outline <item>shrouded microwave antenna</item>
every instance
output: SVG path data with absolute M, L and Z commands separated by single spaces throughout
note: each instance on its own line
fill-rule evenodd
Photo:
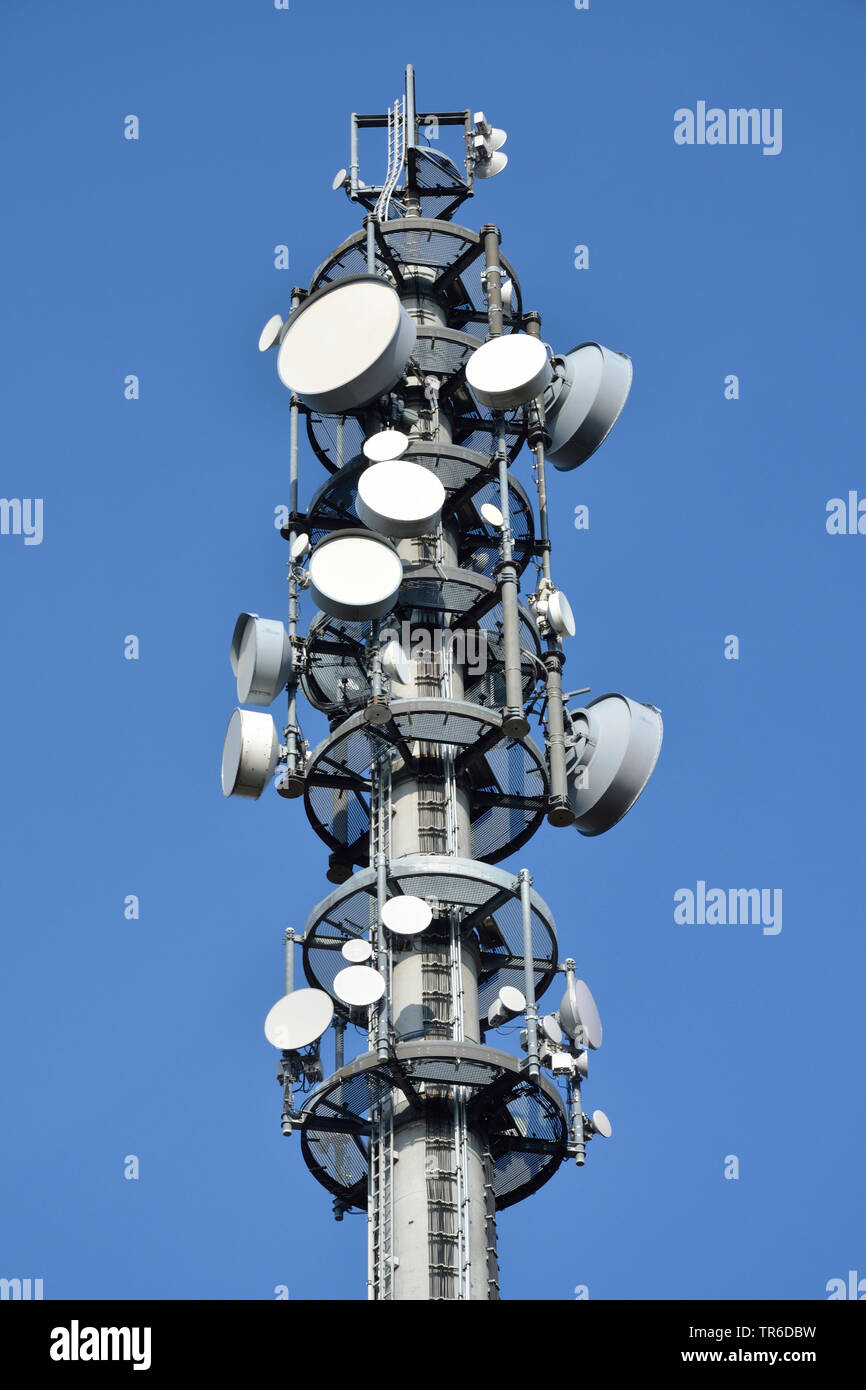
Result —
M 350 965 L 339 971 L 334 980 L 334 992 L 341 1001 L 351 1008 L 364 1008 L 375 1004 L 385 992 L 385 979 L 378 970 L 366 965 Z
M 378 463 L 400 458 L 406 452 L 410 442 L 409 436 L 397 429 L 385 429 L 374 434 L 367 438 L 362 447 L 363 454 L 371 463 Z
M 572 745 L 566 756 L 570 805 L 575 817 L 574 824 L 583 835 L 592 836 L 603 833 L 617 824 L 634 804 L 646 786 L 658 760 L 663 734 L 662 715 L 657 708 L 618 694 L 607 694 L 594 700 L 583 709 L 570 713 Z
M 231 664 L 236 676 L 238 700 L 240 704 L 270 705 L 286 684 L 291 667 L 292 653 L 287 631 L 282 622 L 244 613 L 237 620 L 231 646 Z
M 369 941 L 361 939 L 351 939 L 343 944 L 341 948 L 341 955 L 351 964 L 359 965 L 369 961 L 372 955 L 372 947 Z
M 488 1022 L 491 1028 L 498 1028 L 523 1013 L 526 1007 L 526 997 L 517 987 L 505 985 L 500 990 L 488 1012 Z
M 406 538 L 428 534 L 436 528 L 446 497 L 445 489 L 436 474 L 421 466 L 401 459 L 371 464 L 359 476 L 356 508 L 359 518 L 373 530 L 395 538 Z
M 273 775 L 278 761 L 280 746 L 276 727 L 270 714 L 236 708 L 231 717 L 224 744 L 221 773 L 221 783 L 224 796 L 239 796 L 257 799 Z
M 346 529 L 325 537 L 312 551 L 309 562 L 310 594 L 320 609 L 331 616 L 359 621 L 382 616 L 392 608 L 403 578 L 403 565 L 397 550 L 386 538 L 369 531 Z
M 491 339 L 474 352 L 466 365 L 466 379 L 477 399 L 494 410 L 507 410 L 520 406 L 542 394 L 552 377 L 551 363 L 544 345 L 537 339 L 527 334 L 511 334 Z
M 553 364 L 556 374 L 545 395 L 546 423 L 551 439 L 548 456 L 558 470 L 569 471 L 584 463 L 601 445 L 618 419 L 630 390 L 633 370 L 630 357 L 592 342 L 581 344 L 563 357 L 554 358 Z
M 324 414 L 340 414 L 358 409 L 390 391 L 401 378 L 416 342 L 416 327 L 394 290 L 377 276 L 360 275 L 332 282 L 311 294 L 290 316 L 279 350 L 277 366 L 280 380 L 312 409 Z
M 397 936 L 411 936 L 422 933 L 430 926 L 433 916 L 431 908 L 425 900 L 413 895 L 401 895 L 390 899 L 383 905 L 381 914 L 383 925 Z

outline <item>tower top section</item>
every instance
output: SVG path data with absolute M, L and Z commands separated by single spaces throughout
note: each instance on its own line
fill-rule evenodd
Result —
M 358 203 L 379 221 L 422 215 L 448 221 L 464 201 L 473 195 L 475 178 L 492 178 L 506 166 L 508 158 L 503 149 L 507 132 L 490 125 L 482 111 L 419 111 L 416 104 L 414 67 L 410 64 L 405 69 L 405 90 L 385 113 L 363 114 L 353 112 L 350 118 L 350 153 L 348 166 L 339 170 L 332 181 L 334 190 L 343 189 L 351 200 Z M 361 176 L 360 153 L 360 131 L 379 128 L 387 131 L 387 166 L 381 183 L 366 183 Z M 434 145 L 443 127 L 462 129 L 464 147 L 459 163 Z

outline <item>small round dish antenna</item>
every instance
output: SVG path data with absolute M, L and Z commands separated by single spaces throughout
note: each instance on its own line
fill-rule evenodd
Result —
M 359 476 L 356 510 L 361 521 L 372 530 L 397 538 L 405 538 L 428 534 L 437 527 L 446 496 L 445 488 L 434 472 L 417 464 L 400 460 L 391 460 L 369 465 Z
M 612 1134 L 612 1126 L 610 1121 L 606 1114 L 600 1108 L 593 1111 L 591 1118 L 591 1125 L 594 1132 L 602 1137 L 610 1138 Z
M 489 159 L 480 159 L 476 161 L 474 168 L 475 177 L 485 179 L 493 177 L 504 169 L 508 162 L 508 156 L 500 150 L 496 150 Z
M 348 181 L 348 174 L 346 168 L 341 168 L 336 173 L 332 181 L 332 191 L 337 191 L 345 187 Z
M 381 660 L 383 669 L 388 677 L 402 685 L 408 685 L 411 680 L 411 666 L 403 647 L 397 639 L 393 638 L 386 643 L 381 652 Z
M 341 954 L 351 964 L 359 965 L 369 961 L 372 956 L 372 947 L 369 941 L 361 939 L 352 939 L 345 942 L 341 948 Z
M 506 410 L 520 406 L 543 393 L 552 377 L 551 364 L 544 346 L 539 340 L 527 334 L 515 333 L 490 339 L 475 351 L 466 365 L 466 380 L 478 400 L 494 410 Z
M 282 622 L 243 613 L 237 621 L 232 642 L 231 659 L 236 676 L 238 700 L 241 704 L 270 705 L 287 682 L 292 664 L 292 650 L 288 635 Z
M 269 319 L 262 330 L 258 342 L 258 351 L 264 352 L 278 345 L 283 326 L 282 315 L 276 314 Z
M 554 589 L 538 606 L 538 612 L 542 614 L 556 633 L 557 637 L 573 637 L 578 626 L 574 622 L 574 613 L 568 600 L 561 589 Z
M 310 539 L 308 533 L 300 533 L 295 538 L 290 547 L 290 558 L 295 563 L 299 563 L 309 552 L 311 548 Z
M 503 515 L 500 509 L 492 503 L 486 502 L 481 505 L 479 510 L 482 518 L 488 525 L 494 528 L 501 528 L 504 523 Z
M 222 755 L 221 780 L 223 794 L 227 797 L 234 795 L 257 799 L 272 776 L 278 762 L 280 746 L 277 730 L 272 717 L 266 713 L 236 709 L 230 718 Z
M 526 998 L 518 988 L 507 985 L 502 987 L 488 1012 L 488 1022 L 491 1028 L 497 1028 L 523 1013 L 526 1007 Z
M 416 342 L 416 328 L 394 289 L 379 277 L 359 274 L 328 283 L 309 296 L 291 315 L 282 338 L 278 358 L 278 375 L 285 386 L 298 395 L 311 409 L 326 415 L 355 411 L 388 392 L 399 382 Z
M 309 1045 L 321 1037 L 330 1024 L 334 1013 L 333 1001 L 327 993 L 318 989 L 300 989 L 281 998 L 271 1009 L 266 1017 L 264 1029 L 267 1040 L 275 1047 L 282 1050 L 296 1050 Z
M 558 1047 L 561 1045 L 563 1036 L 562 1030 L 554 1014 L 550 1014 L 542 1017 L 539 1021 L 539 1025 L 544 1036 L 551 1044 Z
M 403 895 L 390 898 L 383 906 L 381 915 L 384 926 L 396 935 L 409 936 L 419 934 L 428 928 L 433 918 L 432 910 L 424 899 L 411 895 Z
M 309 563 L 310 593 L 317 606 L 330 616 L 352 620 L 361 620 L 382 616 L 392 608 L 403 579 L 402 561 L 395 547 L 385 538 L 367 531 L 351 529 L 333 532 L 318 543 L 312 552 Z
M 359 964 L 346 967 L 336 974 L 333 984 L 334 992 L 340 1000 L 351 1008 L 364 1008 L 375 1004 L 385 992 L 385 979 L 379 971 L 368 966 Z
M 371 463 L 378 463 L 398 459 L 406 452 L 410 442 L 409 436 L 399 430 L 393 429 L 385 429 L 367 438 L 362 447 L 363 454 Z
M 575 1041 L 579 1040 L 582 1031 L 588 1046 L 594 1050 L 601 1046 L 603 1033 L 600 1016 L 591 991 L 583 980 L 570 978 L 559 1009 L 559 1021 L 565 1032 Z

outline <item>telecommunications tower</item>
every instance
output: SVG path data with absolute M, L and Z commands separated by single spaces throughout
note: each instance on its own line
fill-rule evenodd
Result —
M 301 798 L 312 828 L 328 848 L 329 891 L 300 930 L 286 929 L 286 993 L 266 1016 L 265 1035 L 279 1051 L 283 1134 L 298 1135 L 305 1164 L 333 1197 L 333 1213 L 367 1212 L 368 1294 L 372 1300 L 490 1300 L 499 1297 L 496 1212 L 533 1194 L 569 1156 L 582 1166 L 590 1139 L 611 1132 L 604 1112 L 583 1113 L 582 1086 L 602 1033 L 597 1008 L 571 957 L 560 961 L 554 916 L 525 869 L 502 868 L 544 822 L 592 837 L 613 827 L 642 792 L 658 757 L 663 727 L 656 707 L 610 693 L 575 707 L 577 691 L 563 693 L 564 640 L 575 636 L 573 610 L 552 578 L 546 467 L 574 470 L 596 450 L 616 421 L 632 384 L 630 358 L 590 340 L 559 356 L 549 350 L 492 223 L 475 232 L 451 220 L 476 184 L 506 167 L 505 135 L 478 112 L 417 112 L 412 66 L 402 96 L 387 113 L 350 116 L 350 163 L 333 181 L 363 213 L 363 227 L 325 258 L 306 289 L 293 290 L 290 314 L 269 320 L 258 347 L 277 349 L 277 374 L 291 393 L 287 624 L 244 612 L 235 627 L 230 654 L 240 701 L 229 722 L 221 767 L 224 794 L 257 798 L 271 781 L 284 799 Z M 387 170 L 379 185 L 361 179 L 360 148 L 371 129 L 387 132 Z M 299 507 L 299 439 L 302 421 L 310 449 L 327 474 L 304 510 Z M 316 747 L 304 737 L 298 715 L 299 692 L 325 717 Z M 289 706 L 282 736 L 266 708 L 285 690 Z M 526 443 L 532 480 L 521 484 L 512 465 Z M 294 989 L 294 948 L 300 947 L 306 986 Z M 538 1005 L 562 974 L 550 1012 Z M 438 146 L 454 135 L 459 164 Z M 315 611 L 301 630 L 307 598 Z

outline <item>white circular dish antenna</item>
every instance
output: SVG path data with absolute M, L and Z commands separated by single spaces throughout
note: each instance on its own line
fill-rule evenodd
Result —
M 287 631 L 282 622 L 242 613 L 236 625 L 232 645 L 232 663 L 237 679 L 237 693 L 240 704 L 270 705 L 287 682 L 292 664 L 292 650 Z
M 651 705 L 639 703 L 619 694 L 607 694 L 592 701 L 584 709 L 570 712 L 573 744 L 567 751 L 566 760 L 569 805 L 575 817 L 575 828 L 587 837 L 601 834 L 616 825 L 634 804 L 644 789 L 656 765 L 663 737 L 663 725 L 660 711 Z
M 554 359 L 558 373 L 545 397 L 546 425 L 551 441 L 547 456 L 559 471 L 570 471 L 585 462 L 601 445 L 620 415 L 630 390 L 633 372 L 631 360 L 627 355 L 608 349 L 594 341 L 579 345 L 565 356 Z
M 346 168 L 341 168 L 336 173 L 332 181 L 332 191 L 337 191 L 345 186 L 348 178 L 348 174 Z
M 539 1021 L 539 1025 L 544 1036 L 550 1043 L 557 1047 L 561 1045 L 563 1036 L 562 1030 L 555 1016 L 551 1014 L 542 1017 Z
M 300 533 L 295 538 L 290 547 L 290 557 L 293 562 L 297 563 L 305 557 L 311 549 L 310 538 L 307 533 Z
M 323 414 L 342 414 L 362 407 L 391 390 L 401 377 L 416 343 L 416 328 L 392 286 L 375 276 L 362 275 L 338 280 L 314 292 L 290 316 L 278 353 L 278 375 L 285 386 L 298 395 L 310 408 Z
M 389 678 L 403 685 L 408 685 L 411 679 L 411 665 L 401 644 L 397 639 L 393 638 L 386 643 L 381 652 L 381 659 L 383 670 Z
M 258 348 L 260 352 L 264 352 L 278 345 L 283 325 L 282 315 L 276 314 L 269 319 L 262 330 L 258 342 Z
M 559 637 L 571 637 L 575 636 L 576 626 L 573 611 L 565 594 L 560 590 L 554 590 L 550 595 L 547 607 L 547 616 L 551 626 Z
M 396 429 L 385 429 L 367 438 L 362 447 L 363 454 L 371 463 L 378 463 L 398 459 L 404 454 L 409 446 L 410 440 L 406 434 Z
M 273 1006 L 266 1017 L 264 1029 L 267 1040 L 275 1047 L 282 1050 L 295 1050 L 309 1045 L 321 1037 L 330 1024 L 334 1013 L 333 1001 L 327 993 L 318 989 L 301 989 L 285 996 Z
M 544 345 L 537 339 L 527 334 L 515 333 L 490 339 L 473 353 L 466 365 L 466 379 L 474 394 L 480 402 L 495 410 L 507 410 L 521 405 L 543 393 L 552 377 L 552 368 Z
M 493 177 L 504 169 L 508 162 L 508 156 L 498 149 L 493 153 L 489 159 L 482 159 L 475 162 L 474 171 L 475 178 L 485 179 Z
M 359 476 L 356 510 L 361 521 L 372 530 L 398 538 L 405 538 L 428 534 L 437 527 L 446 496 L 445 489 L 436 474 L 420 465 L 400 460 L 390 460 L 369 465 Z
M 349 966 L 338 972 L 334 979 L 333 988 L 338 998 L 351 1008 L 361 1008 L 373 1005 L 381 998 L 385 990 L 385 979 L 379 971 L 368 966 L 359 964 Z
M 601 1109 L 597 1109 L 592 1112 L 591 1121 L 594 1132 L 605 1138 L 610 1138 L 612 1134 L 612 1126 L 610 1121 L 606 1114 Z
M 526 999 L 522 992 L 516 987 L 507 985 L 502 987 L 488 1012 L 488 1024 L 493 1028 L 501 1026 L 524 1012 L 526 1005 Z
M 344 942 L 340 952 L 349 963 L 358 965 L 368 961 L 372 956 L 372 947 L 369 941 L 361 939 L 354 939 Z
M 479 510 L 482 518 L 488 525 L 494 528 L 501 528 L 504 523 L 503 515 L 500 509 L 492 503 L 487 502 L 482 504 Z
M 601 1046 L 603 1033 L 600 1016 L 592 994 L 585 982 L 579 979 L 569 979 L 559 1010 L 559 1020 L 562 1027 L 572 1040 L 578 1040 L 582 1029 L 587 1045 L 594 1050 Z
M 236 795 L 257 799 L 273 775 L 278 761 L 280 747 L 278 733 L 272 717 L 268 714 L 236 708 L 230 719 L 223 749 L 221 773 L 222 790 L 225 797 Z
M 424 899 L 411 895 L 403 895 L 390 898 L 383 906 L 381 915 L 384 926 L 397 935 L 408 936 L 419 934 L 428 928 L 433 918 L 432 910 Z
M 334 532 L 324 538 L 313 550 L 309 562 L 310 594 L 320 609 L 331 616 L 353 620 L 361 620 L 383 616 L 392 608 L 403 579 L 402 561 L 394 546 L 383 537 L 370 532 L 352 529 Z

